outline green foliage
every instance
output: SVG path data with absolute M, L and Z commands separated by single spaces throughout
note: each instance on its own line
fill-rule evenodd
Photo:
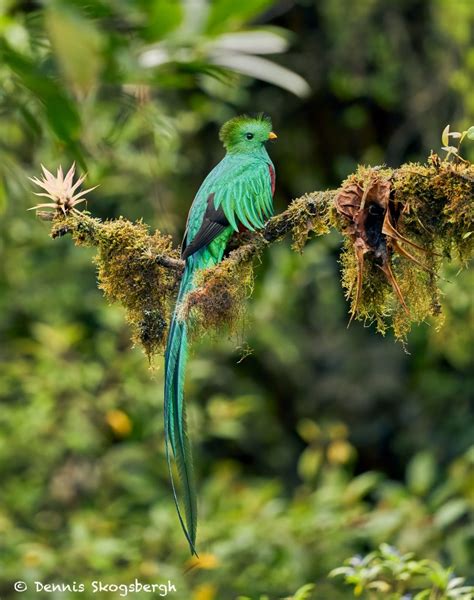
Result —
M 315 587 L 314 584 L 306 584 L 298 589 L 294 595 L 286 597 L 286 598 L 282 600 L 310 600 L 314 597 L 312 593 Z M 235 600 L 253 600 L 248 596 L 240 596 Z M 258 600 L 269 600 L 269 596 L 265 595 L 261 595 Z
M 29 97 L 34 99 L 39 118 L 44 118 L 48 125 L 51 132 L 68 147 L 73 156 L 84 164 L 83 156 L 78 143 L 78 139 L 80 128 L 80 118 L 77 108 L 68 95 L 58 84 L 39 70 L 34 60 L 15 51 L 4 44 L 0 49 L 4 65 L 8 67 L 12 76 L 10 80 L 12 96 L 19 90 L 20 96 L 17 107 L 20 113 L 20 117 L 27 127 L 39 128 L 39 121 L 31 112 L 27 105 L 21 105 L 21 95 L 24 88 L 29 91 Z
M 450 125 L 448 124 L 443 131 L 442 136 L 443 149 L 447 154 L 446 159 L 448 159 L 452 156 L 458 158 L 459 160 L 463 160 L 459 153 L 461 145 L 463 141 L 466 137 L 471 140 L 474 139 L 474 126 L 469 127 L 469 128 L 462 132 L 450 132 Z M 457 146 L 450 145 L 450 137 L 457 141 Z
M 343 575 L 346 584 L 354 586 L 354 596 L 360 596 L 365 593 L 366 597 L 374 599 L 381 598 L 389 598 L 393 600 L 401 600 L 406 597 L 415 600 L 448 600 L 452 599 L 469 600 L 474 596 L 474 586 L 465 585 L 465 578 L 455 576 L 451 568 L 444 568 L 435 561 L 416 559 L 414 553 L 401 554 L 397 549 L 386 544 L 382 544 L 378 550 L 370 553 L 363 557 L 355 556 L 346 561 L 347 566 L 336 568 L 331 573 L 332 577 Z

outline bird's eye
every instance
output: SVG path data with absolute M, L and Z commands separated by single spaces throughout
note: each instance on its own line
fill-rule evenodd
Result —
M 254 134 L 252 133 L 247 133 L 245 136 L 247 140 L 250 140 L 254 138 Z

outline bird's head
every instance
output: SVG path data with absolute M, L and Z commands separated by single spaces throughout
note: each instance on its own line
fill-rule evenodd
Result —
M 265 142 L 278 138 L 272 130 L 272 123 L 269 117 L 262 115 L 255 117 L 251 117 L 244 115 L 233 118 L 226 122 L 221 128 L 219 137 L 227 151 L 233 153 L 251 153 L 260 150 Z

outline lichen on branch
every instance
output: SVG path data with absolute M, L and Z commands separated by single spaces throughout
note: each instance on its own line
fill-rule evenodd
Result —
M 361 167 L 346 179 L 338 190 L 309 193 L 292 201 L 287 210 L 269 220 L 262 232 L 237 235 L 231 242 L 228 254 L 220 264 L 199 274 L 195 287 L 178 308 L 180 316 L 189 320 L 195 333 L 226 326 L 232 330 L 243 315 L 245 303 L 252 289 L 254 260 L 270 244 L 291 233 L 293 250 L 301 253 L 311 235 L 324 235 L 334 228 L 342 234 L 343 240 L 341 281 L 350 302 L 350 317 L 375 322 L 378 330 L 383 333 L 391 326 L 397 339 L 405 339 L 411 325 L 441 314 L 438 284 L 441 266 L 454 255 L 465 264 L 473 254 L 474 232 L 474 166 L 463 160 L 441 160 L 433 153 L 426 164 L 410 163 L 395 169 L 383 167 Z M 52 221 L 51 237 L 55 238 L 70 234 L 77 245 L 96 246 L 99 286 L 109 300 L 123 305 L 132 328 L 132 339 L 143 347 L 149 357 L 164 349 L 168 326 L 184 264 L 170 237 L 158 231 L 151 233 L 142 221 L 133 223 L 123 218 L 103 222 L 75 208 L 76 188 L 69 171 L 66 177 L 70 191 L 62 189 L 58 182 L 63 173 L 58 171 L 57 180 L 37 180 L 38 185 L 47 183 L 54 191 L 46 213 L 38 207 L 38 217 Z

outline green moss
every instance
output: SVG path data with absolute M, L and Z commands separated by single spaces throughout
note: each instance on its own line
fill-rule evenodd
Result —
M 320 236 L 330 232 L 329 221 L 330 221 L 329 200 L 332 196 L 328 196 L 319 201 L 317 214 L 315 214 L 314 207 L 311 194 L 307 194 L 293 201 L 286 212 L 286 216 L 291 224 L 292 248 L 297 252 L 302 252 L 304 247 L 312 235 Z
M 231 334 L 236 334 L 241 330 L 244 318 L 246 301 L 251 293 L 253 286 L 253 255 L 243 247 L 232 252 L 229 256 L 216 266 L 204 270 L 196 276 L 197 288 L 188 294 L 180 309 L 180 317 L 188 320 L 191 326 L 192 337 L 196 338 L 210 331 L 226 330 Z
M 419 323 L 431 317 L 442 320 L 438 278 L 443 259 L 454 257 L 466 263 L 472 254 L 473 236 L 469 232 L 474 230 L 473 198 L 474 194 L 474 167 L 466 163 L 443 162 L 433 154 L 426 165 L 408 164 L 395 170 L 361 167 L 343 183 L 341 188 L 350 216 L 345 215 L 335 206 L 330 215 L 331 224 L 340 230 L 346 238 L 341 258 L 342 270 L 342 284 L 351 303 L 351 311 L 356 319 L 376 323 L 377 330 L 383 334 L 391 326 L 397 339 L 405 339 L 413 323 Z M 357 203 L 364 204 L 365 211 L 371 203 L 379 210 L 389 211 L 390 221 L 396 231 L 393 236 L 382 231 L 383 215 L 380 220 L 378 233 L 373 231 L 364 239 L 366 221 L 361 220 Z M 364 248 L 363 261 L 359 250 L 359 260 L 355 249 L 360 243 Z M 357 298 L 358 280 L 362 268 L 361 294 Z M 381 268 L 386 260 L 390 273 L 384 273 Z M 400 293 L 395 292 L 398 285 Z
M 179 258 L 178 250 L 173 249 L 171 237 L 163 235 L 158 231 L 151 235 L 147 226 L 141 222 L 133 223 L 123 218 L 111 221 L 103 222 L 83 213 L 79 215 L 70 214 L 64 217 L 58 217 L 53 224 L 51 236 L 56 237 L 69 232 L 78 246 L 98 246 L 98 251 L 95 260 L 97 266 L 99 287 L 110 301 L 120 303 L 126 310 L 127 320 L 131 326 L 133 342 L 141 345 L 149 358 L 164 349 L 169 322 L 179 277 L 176 271 L 159 265 L 153 258 L 158 255 L 165 254 L 173 258 Z
M 384 334 L 386 330 L 386 325 L 385 318 L 389 311 L 390 301 L 390 287 L 387 282 L 382 273 L 373 262 L 367 261 L 364 266 L 363 279 L 363 283 L 357 309 L 354 315 L 356 319 L 364 321 L 367 324 L 375 323 L 377 329 L 380 333 Z M 344 241 L 340 259 L 341 267 L 342 286 L 346 291 L 346 297 L 351 303 L 351 313 L 355 308 L 355 292 L 357 284 L 358 272 L 358 267 L 352 243 L 347 237 Z
M 474 240 L 467 234 L 474 229 L 474 166 L 467 163 L 455 163 L 440 160 L 436 155 L 431 155 L 427 165 L 409 164 L 397 170 L 393 182 L 394 198 L 402 204 L 404 212 L 401 224 L 406 230 L 428 245 L 449 257 L 453 254 L 465 262 L 472 254 Z
M 127 320 L 132 325 L 132 340 L 142 345 L 149 358 L 164 348 L 177 282 L 176 272 L 158 264 L 153 259 L 154 255 L 165 254 L 175 258 L 179 257 L 178 252 L 173 249 L 171 237 L 162 235 L 158 230 L 150 236 L 147 226 L 140 222 L 133 223 L 122 218 L 104 223 L 98 236 L 99 242 L 99 251 L 95 260 L 98 268 L 99 286 L 111 301 L 121 303 L 127 311 Z
M 76 245 L 81 246 L 96 246 L 98 243 L 98 234 L 103 225 L 99 219 L 91 217 L 87 212 L 77 213 L 68 213 L 66 216 L 59 212 L 55 214 L 50 235 L 53 239 L 64 235 L 70 233 Z

